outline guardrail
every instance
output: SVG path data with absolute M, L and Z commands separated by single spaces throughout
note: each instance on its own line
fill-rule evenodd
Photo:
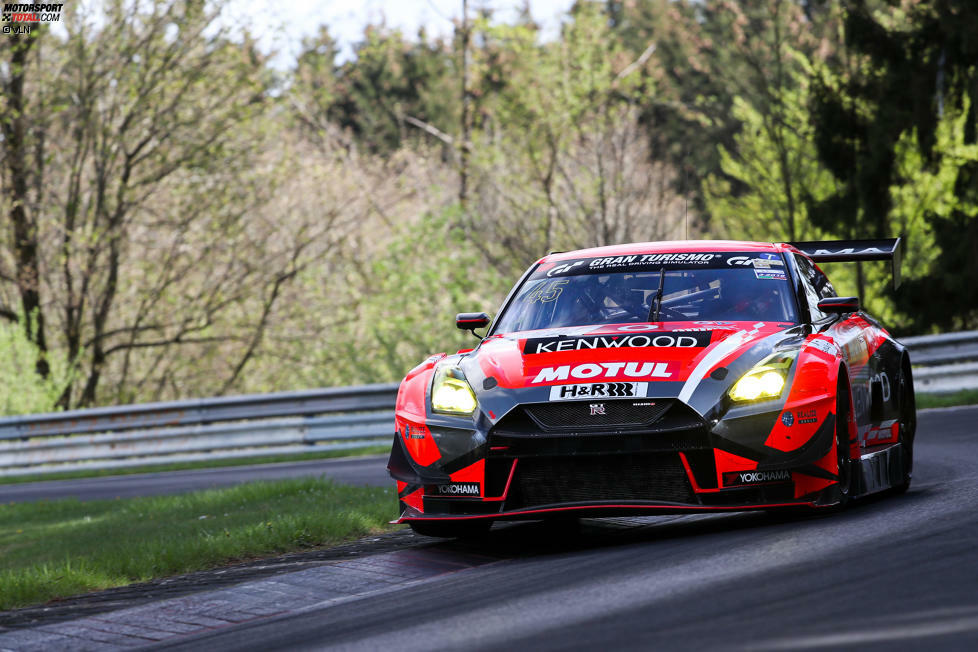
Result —
M 393 432 L 393 412 L 398 384 L 374 385 L 119 406 L 0 418 L 0 476 L 30 475 L 79 470 L 101 470 L 158 464 L 343 450 L 390 442 Z
M 393 414 L 397 384 L 380 384 L 362 386 L 107 407 L 47 414 L 0 418 L 0 477 L 91 469 L 112 469 L 156 464 L 294 454 L 346 449 L 388 443 L 393 433 Z M 919 392 L 939 392 L 978 387 L 978 330 L 951 334 L 902 338 L 901 342 L 910 348 L 914 371 L 915 389 Z
M 900 338 L 900 342 L 909 347 L 913 371 L 915 391 L 919 393 L 932 393 L 951 392 L 966 389 L 978 389 L 978 331 L 966 331 L 953 333 Z

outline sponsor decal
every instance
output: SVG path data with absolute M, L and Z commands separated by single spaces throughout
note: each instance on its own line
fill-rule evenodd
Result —
M 679 266 L 690 265 L 707 266 L 722 259 L 723 254 L 717 253 L 687 252 L 644 254 L 590 258 L 564 262 L 558 264 L 546 271 L 546 276 L 550 277 L 599 272 L 611 270 L 622 271 L 644 271 L 667 264 L 671 266 Z
M 405 424 L 405 439 L 413 439 L 420 440 L 425 438 L 425 429 L 417 426 L 413 427 L 409 424 Z
M 864 360 L 868 357 L 868 346 L 861 333 L 849 341 L 844 344 L 844 349 L 847 359 L 854 362 L 860 362 Z
M 625 378 L 633 378 L 671 380 L 678 376 L 678 362 L 606 362 L 602 363 L 591 363 L 545 367 L 539 369 L 536 375 L 530 382 L 534 384 L 551 383 L 573 379 L 586 380 L 596 378 L 606 378 L 610 379 Z
M 883 402 L 889 402 L 891 397 L 891 388 L 888 376 L 885 371 L 883 371 L 873 376 L 873 382 L 878 382 L 881 386 Z
M 816 338 L 808 341 L 806 345 L 817 350 L 830 355 L 834 355 L 835 351 L 834 347 L 826 340 Z
M 547 275 L 548 277 L 564 275 L 573 273 L 581 266 L 585 264 L 586 260 L 580 260 L 569 263 L 559 264 L 547 271 Z
M 531 304 L 535 302 L 546 303 L 554 302 L 559 298 L 564 286 L 571 281 L 565 280 L 554 280 L 546 283 L 542 283 L 536 288 L 528 294 L 524 301 Z
M 755 269 L 754 272 L 756 278 L 762 280 L 787 280 L 786 273 L 782 270 L 773 270 Z
M 635 397 L 643 397 L 647 396 L 648 383 L 640 382 L 635 383 L 627 382 L 612 382 L 610 383 L 602 383 L 552 386 L 550 393 L 550 400 L 553 401 L 600 397 L 604 398 Z
M 751 266 L 757 268 L 766 269 L 775 266 L 783 266 L 783 262 L 777 254 L 761 254 L 759 255 L 745 255 L 733 256 L 726 259 L 727 265 L 734 266 Z
M 784 411 L 781 417 L 781 420 L 784 426 L 789 427 L 793 426 L 794 422 L 794 417 L 790 411 Z
M 562 338 L 558 337 L 532 338 L 527 339 L 523 350 L 523 354 L 551 353 L 565 351 L 576 351 L 590 349 L 625 348 L 701 348 L 709 345 L 711 336 L 709 332 L 694 332 L 688 335 L 657 334 L 649 335 L 644 334 L 626 335 L 602 335 Z
M 815 249 L 814 252 L 805 252 L 811 256 L 854 254 L 862 255 L 869 254 L 892 254 L 891 249 L 881 249 L 874 247 L 859 248 L 851 248 L 827 249 Z
M 883 440 L 899 437 L 899 425 L 897 420 L 883 421 L 879 427 L 869 426 L 865 433 L 865 439 L 862 443 L 863 447 L 873 440 Z
M 815 423 L 817 420 L 817 412 L 815 408 L 811 408 L 804 410 L 797 410 L 796 414 L 799 424 L 806 424 Z
M 438 495 L 455 496 L 480 496 L 480 483 L 476 482 L 454 482 L 437 485 L 437 491 Z
M 724 472 L 723 479 L 724 486 L 732 486 L 791 481 L 791 472 L 787 470 L 774 470 L 770 471 L 746 471 Z
M 606 409 L 604 404 L 590 404 L 589 407 L 591 416 L 602 415 L 606 415 Z

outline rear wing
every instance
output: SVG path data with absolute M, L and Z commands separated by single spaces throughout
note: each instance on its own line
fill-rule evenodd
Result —
M 893 283 L 894 289 L 900 285 L 901 247 L 901 238 L 886 239 L 808 241 L 791 242 L 786 243 L 796 248 L 816 262 L 845 262 L 891 260 Z

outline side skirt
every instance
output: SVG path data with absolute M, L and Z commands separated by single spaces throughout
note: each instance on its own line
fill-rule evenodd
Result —
M 901 444 L 895 443 L 883 448 L 866 453 L 860 457 L 853 479 L 855 484 L 853 493 L 854 497 L 863 496 L 884 491 L 893 487 L 900 483 L 902 479 L 902 474 L 904 450 Z

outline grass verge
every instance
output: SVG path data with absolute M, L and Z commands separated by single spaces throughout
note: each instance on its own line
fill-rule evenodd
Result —
M 257 482 L 229 488 L 172 496 L 81 502 L 74 500 L 0 505 L 0 611 L 39 603 L 61 597 L 219 566 L 248 559 L 338 543 L 393 528 L 386 523 L 395 516 L 394 488 L 350 487 L 324 479 L 302 478 L 268 482 Z
M 7 477 L 0 477 L 0 485 L 53 480 L 60 480 L 174 471 L 236 466 L 289 462 L 386 453 L 390 453 L 390 444 L 360 447 L 359 448 L 306 453 L 300 454 L 254 457 L 220 460 L 206 460 L 191 462 L 148 465 L 136 467 L 96 470 L 81 470 Z
M 978 390 L 963 390 L 956 392 L 944 394 L 938 394 L 920 393 L 916 395 L 916 407 L 920 409 L 978 404 Z

